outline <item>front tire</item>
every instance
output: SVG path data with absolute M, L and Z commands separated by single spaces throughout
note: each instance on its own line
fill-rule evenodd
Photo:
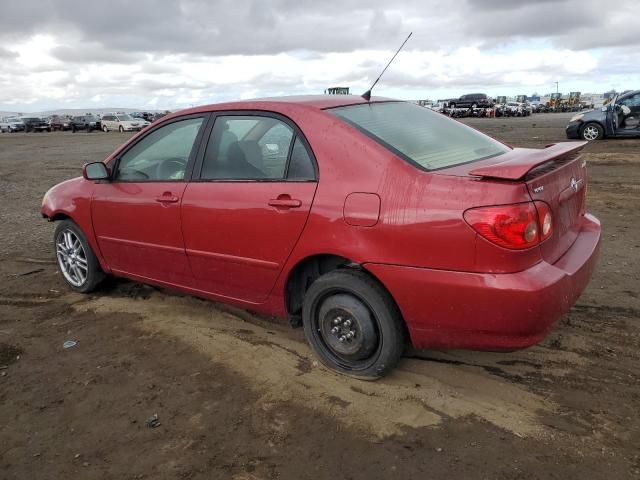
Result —
M 604 135 L 604 130 L 599 124 L 591 122 L 593 123 L 588 123 L 582 128 L 581 133 L 581 138 L 588 141 L 592 141 L 602 139 Z
M 119 128 L 119 131 L 120 133 L 124 133 L 124 129 L 121 125 Z
M 108 131 L 108 129 L 106 125 L 105 124 L 102 128 L 103 132 L 107 133 Z
M 72 220 L 64 220 L 57 225 L 54 235 L 54 245 L 58 267 L 63 278 L 70 288 L 81 293 L 88 293 L 94 290 L 106 276 L 101 269 L 98 261 L 85 236 L 77 225 Z
M 340 373 L 362 379 L 372 380 L 384 376 L 396 366 L 402 354 L 404 346 L 404 333 L 403 320 L 396 304 L 383 286 L 364 272 L 344 269 L 330 272 L 319 277 L 309 288 L 304 298 L 302 315 L 305 334 L 310 345 L 324 365 Z

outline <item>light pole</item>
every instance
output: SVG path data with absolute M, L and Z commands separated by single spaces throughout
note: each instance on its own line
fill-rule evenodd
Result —
M 556 93 L 559 93 L 559 82 L 557 81 L 553 83 L 557 84 L 556 85 Z

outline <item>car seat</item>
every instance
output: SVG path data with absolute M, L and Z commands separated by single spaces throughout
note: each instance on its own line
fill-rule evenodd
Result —
M 216 172 L 216 178 L 237 179 L 258 179 L 267 177 L 263 171 L 257 168 L 247 161 L 245 154 L 239 142 L 233 142 L 229 147 L 227 152 L 226 161 L 218 162 Z
M 244 154 L 247 162 L 249 163 L 258 169 L 264 172 L 264 161 L 261 148 L 257 141 L 253 140 L 243 140 L 238 143 Z

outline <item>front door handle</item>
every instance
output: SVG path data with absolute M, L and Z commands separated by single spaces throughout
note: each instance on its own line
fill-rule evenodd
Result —
M 156 198 L 156 201 L 162 203 L 175 203 L 179 201 L 179 197 L 173 195 L 169 192 L 165 192 L 164 194 Z
M 271 206 L 282 209 L 299 208 L 302 204 L 301 200 L 296 199 L 292 199 L 288 194 L 279 195 L 276 199 L 270 199 L 268 203 Z

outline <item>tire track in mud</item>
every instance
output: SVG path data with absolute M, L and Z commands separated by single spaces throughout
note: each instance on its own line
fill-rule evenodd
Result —
M 266 328 L 259 319 L 250 322 L 212 303 L 188 297 L 174 297 L 153 290 L 145 300 L 123 297 L 101 296 L 74 303 L 73 308 L 78 311 L 92 310 L 99 314 L 134 314 L 141 319 L 141 328 L 149 332 L 165 334 L 179 339 L 249 381 L 260 395 L 259 405 L 268 405 L 284 401 L 290 401 L 322 411 L 363 434 L 381 437 L 402 433 L 403 428 L 434 427 L 448 419 L 479 418 L 518 436 L 543 436 L 546 431 L 539 418 L 552 413 L 556 407 L 552 402 L 497 374 L 490 365 L 477 365 L 473 362 L 426 361 L 422 359 L 405 358 L 391 375 L 375 382 L 363 382 L 331 372 L 319 364 L 304 341 L 282 331 L 280 327 Z M 522 366 L 516 362 L 516 367 L 502 366 L 517 370 Z

